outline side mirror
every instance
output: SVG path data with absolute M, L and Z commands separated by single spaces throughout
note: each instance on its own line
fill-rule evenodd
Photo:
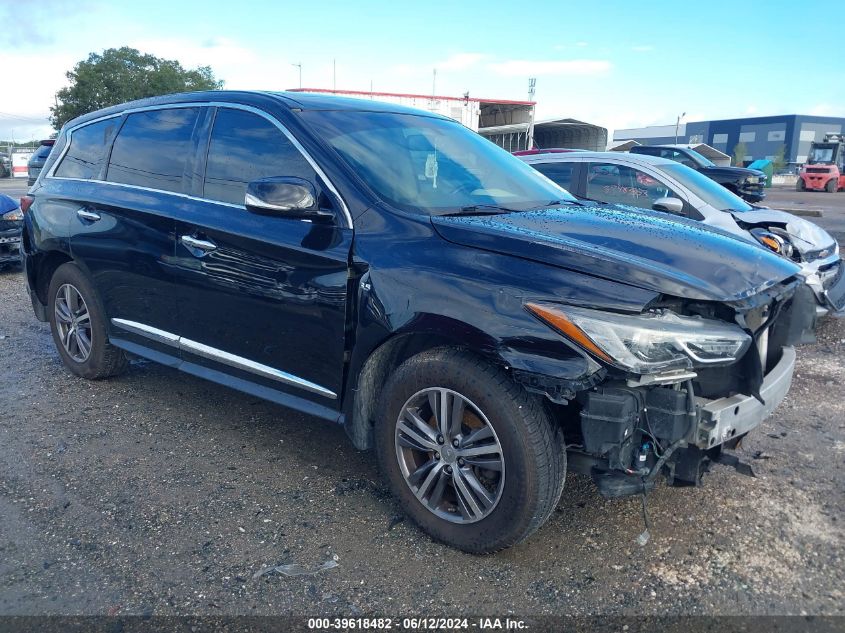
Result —
M 304 219 L 325 221 L 334 217 L 333 213 L 320 208 L 317 199 L 317 194 L 313 185 L 305 179 L 290 177 L 273 177 L 250 182 L 247 186 L 244 203 L 247 210 L 256 214 L 271 215 L 296 219 Z
M 683 215 L 683 203 L 680 199 L 672 197 L 664 197 L 655 200 L 652 206 L 653 210 L 665 212 L 677 215 Z

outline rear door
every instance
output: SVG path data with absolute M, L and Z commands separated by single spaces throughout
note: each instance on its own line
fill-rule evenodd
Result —
M 335 221 L 322 224 L 248 212 L 243 204 L 247 182 L 267 177 L 292 176 L 306 179 L 317 188 L 323 208 L 339 209 L 339 201 L 330 194 L 313 166 L 274 119 L 256 111 L 220 106 L 216 111 L 207 151 L 204 182 L 194 193 L 198 199 L 183 211 L 176 224 L 177 241 L 174 264 L 180 288 L 179 301 L 183 357 L 194 364 L 250 382 L 330 405 L 340 392 L 343 377 L 348 268 L 353 233 L 339 213 Z
M 172 265 L 175 246 L 175 213 L 188 202 L 186 195 L 191 179 L 196 131 L 203 109 L 199 107 L 174 107 L 134 112 L 125 117 L 115 139 L 102 176 L 106 182 L 91 182 L 89 190 L 72 219 L 74 226 L 71 239 L 71 252 L 89 271 L 111 322 L 111 334 L 116 343 L 131 350 L 139 345 L 167 354 L 168 358 L 158 358 L 163 362 L 177 362 L 179 355 L 173 340 L 177 336 L 178 322 L 176 311 L 178 290 L 175 285 Z M 83 173 L 88 169 L 86 156 L 76 157 L 75 149 L 81 130 L 73 133 L 68 153 L 57 168 L 56 174 L 62 176 L 66 170 Z M 90 125 L 84 133 L 94 133 Z

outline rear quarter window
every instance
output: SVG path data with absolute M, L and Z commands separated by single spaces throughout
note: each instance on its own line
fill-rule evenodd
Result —
M 175 108 L 140 112 L 129 115 L 115 140 L 108 166 L 107 181 L 175 192 L 184 192 L 183 176 L 191 160 L 192 150 L 191 137 L 199 115 L 199 108 Z
M 64 178 L 95 179 L 99 177 L 107 152 L 110 141 L 119 122 L 119 116 L 83 126 L 71 132 L 70 145 L 55 172 L 55 176 Z M 42 146 L 47 148 L 44 156 L 48 156 L 53 147 L 48 146 Z

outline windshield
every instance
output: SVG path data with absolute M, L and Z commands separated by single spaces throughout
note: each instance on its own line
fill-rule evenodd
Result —
M 712 167 L 717 166 L 713 162 L 701 154 L 692 149 L 688 149 L 689 154 L 691 158 L 697 162 L 701 166 L 708 167 Z
M 834 155 L 834 145 L 828 145 L 824 146 L 820 145 L 814 145 L 808 157 L 808 164 L 829 163 L 833 163 Z
M 677 180 L 705 202 L 720 211 L 736 211 L 740 212 L 749 211 L 753 208 L 741 198 L 737 196 L 721 185 L 699 172 L 678 163 L 659 165 L 658 168 Z
M 313 127 L 340 155 L 345 162 L 383 199 L 402 210 L 436 215 L 469 211 L 471 207 L 504 207 L 508 209 L 521 210 L 542 206 L 558 200 L 576 201 L 570 194 L 517 158 L 457 122 L 439 118 L 409 114 L 354 111 L 305 111 L 301 113 Z

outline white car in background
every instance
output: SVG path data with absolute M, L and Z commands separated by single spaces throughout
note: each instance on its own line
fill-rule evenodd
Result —
M 842 316 L 845 312 L 845 267 L 841 262 L 838 243 L 829 233 L 811 222 L 783 211 L 752 205 L 706 176 L 680 163 L 664 158 L 619 152 L 559 151 L 542 151 L 517 156 L 578 198 L 630 208 L 634 211 L 659 211 L 700 221 L 751 241 L 755 241 L 798 263 L 802 269 L 802 275 L 815 298 L 817 317 L 832 313 Z

